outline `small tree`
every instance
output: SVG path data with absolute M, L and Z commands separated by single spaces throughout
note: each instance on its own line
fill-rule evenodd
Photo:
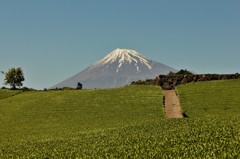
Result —
M 24 84 L 21 83 L 26 79 L 24 79 L 23 70 L 19 67 L 17 68 L 11 68 L 8 70 L 9 71 L 5 73 L 5 80 L 4 78 L 5 85 L 9 85 L 13 88 L 11 89 L 16 89 L 16 86 L 20 87 Z
M 79 82 L 78 82 L 76 90 L 77 89 L 82 89 L 82 84 Z

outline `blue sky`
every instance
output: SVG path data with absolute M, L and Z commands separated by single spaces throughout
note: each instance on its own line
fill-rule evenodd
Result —
M 39 89 L 47 88 L 79 72 L 95 62 L 116 48 L 124 48 L 133 49 L 143 54 L 150 59 L 166 64 L 177 69 L 185 68 L 193 71 L 197 73 L 233 73 L 240 72 L 240 0 L 153 0 L 149 1 L 143 0 L 43 0 L 2 0 L 0 3 L 0 70 L 6 71 L 9 67 L 22 67 L 24 71 L 26 80 L 23 85 Z M 3 75 L 0 75 L 0 86 L 3 86 Z

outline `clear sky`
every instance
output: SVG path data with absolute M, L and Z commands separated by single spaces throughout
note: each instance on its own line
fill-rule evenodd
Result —
M 135 50 L 143 54 L 150 59 L 157 61 L 178 69 L 186 68 L 197 73 L 233 73 L 240 72 L 240 0 L 234 0 L 130 0 L 0 0 L 0 71 L 6 71 L 11 67 L 22 67 L 26 78 L 24 85 L 28 87 L 39 89 L 47 88 L 81 71 L 101 58 L 116 48 L 125 48 Z M 3 86 L 3 75 L 0 74 L 0 86 Z

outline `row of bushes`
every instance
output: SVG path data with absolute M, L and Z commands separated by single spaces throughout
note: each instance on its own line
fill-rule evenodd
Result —
M 77 90 L 77 88 L 65 87 L 61 88 L 57 88 L 47 89 L 45 87 L 44 91 L 53 90 Z
M 35 89 L 26 87 L 20 88 L 11 88 L 1 87 L 1 89 L 15 90 L 29 91 L 35 91 Z
M 146 79 L 148 80 L 142 80 L 134 81 L 130 84 L 133 85 L 153 85 L 153 79 Z
M 204 81 L 219 80 L 238 79 L 240 79 L 240 74 L 236 73 L 237 74 L 174 74 L 164 75 L 160 75 L 154 79 L 151 80 L 149 79 L 145 81 L 140 81 L 142 80 L 132 82 L 133 85 L 157 85 L 161 86 L 163 90 L 170 90 L 175 88 L 175 86 L 182 84 L 184 84 L 194 82 Z
M 240 79 L 240 74 L 198 74 L 194 75 L 188 74 L 190 75 L 169 75 L 171 76 L 165 75 L 159 75 L 154 81 L 153 79 L 153 84 L 161 86 L 164 90 L 167 90 L 174 89 L 174 87 L 180 84 L 184 84 L 194 82 L 204 81 L 219 80 L 237 79 Z

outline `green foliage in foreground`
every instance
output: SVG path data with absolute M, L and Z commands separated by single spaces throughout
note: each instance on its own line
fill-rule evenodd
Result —
M 88 107 L 84 107 L 85 110 L 77 111 L 78 115 L 88 113 L 91 121 L 85 120 L 78 120 L 74 113 L 69 113 L 80 108 L 72 106 L 75 102 L 71 103 L 65 107 L 65 113 L 60 112 L 64 107 L 64 103 L 58 110 L 57 106 L 43 107 L 42 113 L 39 109 L 28 110 L 26 123 L 19 121 L 8 128 L 0 129 L 2 135 L 0 147 L 0 158 L 14 158 L 18 157 L 23 158 L 240 158 L 239 150 L 240 144 L 240 109 L 235 109 L 240 103 L 236 100 L 232 100 L 232 97 L 223 98 L 221 102 L 212 102 L 207 100 L 201 101 L 214 93 L 215 98 L 221 98 L 223 92 L 229 94 L 229 86 L 235 92 L 235 96 L 240 97 L 240 91 L 237 91 L 240 81 L 228 81 L 206 82 L 183 85 L 177 88 L 183 106 L 190 118 L 186 119 L 167 120 L 163 117 L 160 88 L 147 86 L 134 86 L 117 89 L 85 91 L 62 91 L 64 94 L 76 99 L 81 98 L 92 93 L 106 98 L 99 98 L 89 101 Z M 58 100 L 50 98 L 64 98 L 58 104 L 67 100 L 63 94 L 61 97 L 61 91 L 51 91 L 46 93 L 42 92 L 33 95 L 29 92 L 11 98 L 18 101 L 26 96 L 38 98 L 46 95 L 45 100 Z M 98 108 L 106 103 L 110 106 L 121 104 L 122 101 L 128 111 L 121 111 L 118 115 L 122 116 L 120 121 L 120 117 L 114 118 L 111 114 L 115 108 L 122 110 L 118 106 L 113 109 L 107 108 L 97 111 L 93 110 L 86 112 L 88 108 Z M 34 121 L 39 117 L 33 117 L 34 111 L 36 116 L 49 111 L 53 120 L 48 119 L 46 115 L 40 115 L 46 119 L 43 123 Z M 218 106 L 223 102 L 228 103 L 227 101 L 232 102 L 227 109 Z M 12 121 L 5 111 L 0 117 L 6 120 Z M 209 109 L 198 112 L 207 104 Z M 1 103 L 8 103 L 10 99 L 4 99 Z M 73 119 L 79 123 L 71 122 L 67 127 L 67 123 Z M 19 126 L 16 130 L 12 131 L 9 130 L 15 126 Z M 75 93 L 83 93 L 81 97 L 77 95 L 73 97 Z M 32 101 L 28 105 L 36 105 L 36 101 Z M 92 111 L 99 115 L 92 116 L 90 112 Z M 83 121 L 93 124 L 94 126 L 84 124 Z M 13 136 L 20 133 L 25 134 L 18 137 Z M 18 115 L 15 109 L 11 115 Z M 98 120 L 105 120 L 104 124 L 98 122 Z M 208 93 L 210 87 L 212 87 L 212 93 Z M 196 93 L 190 90 L 201 90 Z M 66 123 L 61 118 L 66 118 Z M 221 111 L 226 112 L 219 115 Z M 219 86 L 223 91 L 219 91 Z M 30 122 L 29 119 L 35 119 Z M 68 107 L 72 108 L 71 112 Z M 107 109 L 108 113 L 104 113 Z M 15 133 L 17 129 L 19 133 Z M 202 99 L 197 100 L 197 97 Z M 139 110 L 134 110 L 139 107 Z M 38 102 L 43 101 L 39 99 Z M 89 103 L 96 103 L 95 105 Z M 69 114 L 70 116 L 64 114 Z
M 164 120 L 156 122 L 152 122 L 120 128 L 106 130 L 90 133 L 81 134 L 77 135 L 71 134 L 66 138 L 33 142 L 29 142 L 12 145 L 4 145 L 0 146 L 0 157 L 7 158 L 19 156 L 23 158 L 105 158 L 239 158 L 239 146 L 240 140 L 239 127 L 240 123 L 239 120 L 233 120 L 229 123 L 228 121 L 212 120 L 197 120 Z

